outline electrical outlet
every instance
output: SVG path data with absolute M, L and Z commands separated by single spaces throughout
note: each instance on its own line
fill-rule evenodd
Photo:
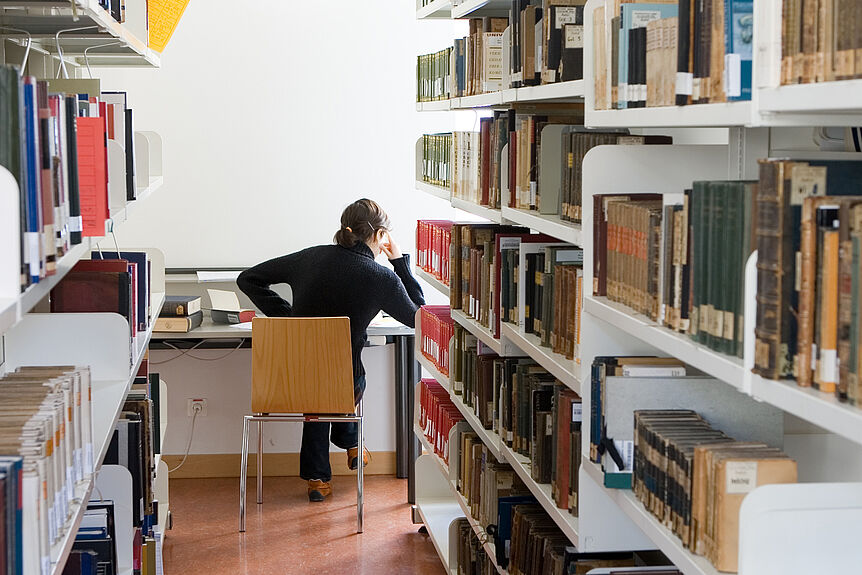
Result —
M 197 398 L 191 399 L 191 398 L 187 400 L 187 414 L 189 417 L 194 416 L 196 409 L 198 412 L 197 414 L 199 417 L 207 415 L 207 398 Z

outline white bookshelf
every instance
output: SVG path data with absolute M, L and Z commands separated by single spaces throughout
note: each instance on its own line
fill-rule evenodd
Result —
M 415 183 L 415 187 L 418 191 L 449 201 L 451 197 L 451 189 L 417 180 Z
M 577 246 L 583 246 L 583 239 L 580 225 L 562 220 L 558 215 L 541 214 L 537 211 L 511 208 L 507 206 L 502 206 L 502 217 L 506 221 L 525 226 L 537 231 Z
M 792 85 L 759 89 L 759 112 L 766 114 L 800 113 L 824 115 L 838 114 L 852 118 L 842 118 L 842 122 L 851 123 L 854 117 L 857 124 L 862 120 L 862 79 Z
M 442 282 L 433 275 L 417 267 L 415 270 L 417 276 L 430 285 L 439 292 L 449 297 L 450 290 L 449 287 Z
M 505 222 L 500 209 L 489 208 L 460 198 L 452 197 L 451 202 L 452 207 L 456 208 L 480 217 L 492 222 L 500 224 Z
M 513 324 L 501 322 L 501 336 L 512 343 L 547 370 L 569 388 L 581 395 L 582 385 L 581 366 L 574 360 L 569 360 L 564 356 L 554 352 L 549 348 L 541 345 L 538 337 L 532 334 L 525 333 Z
M 490 16 L 497 17 L 507 16 L 511 5 L 511 0 L 463 0 L 462 2 L 454 3 L 452 10 L 452 18 L 469 18 Z
M 579 547 L 579 519 L 571 515 L 568 511 L 557 508 L 552 495 L 550 484 L 541 484 L 532 479 L 530 472 L 530 460 L 516 453 L 506 445 L 502 445 L 501 450 L 504 457 L 510 464 L 554 522 L 574 545 Z
M 116 314 L 102 313 L 98 314 L 29 314 L 5 334 L 7 363 L 9 370 L 24 365 L 91 365 L 93 414 L 93 450 L 97 473 L 102 464 L 127 394 L 134 380 L 152 334 L 153 323 L 146 332 L 141 332 L 132 343 L 129 339 L 129 326 L 124 318 Z M 52 573 L 61 573 L 72 546 L 94 484 L 94 475 L 75 486 L 76 500 L 64 534 L 51 548 Z M 153 307 L 159 310 L 164 299 L 163 283 L 152 297 Z
M 584 296 L 584 311 L 640 339 L 666 354 L 676 357 L 688 364 L 740 390 L 744 389 L 746 373 L 741 359 L 716 352 L 705 346 L 694 342 L 687 334 L 676 332 L 658 324 L 645 316 L 634 312 L 625 305 L 610 301 L 607 297 Z
M 661 107 L 625 109 L 617 110 L 597 110 L 587 107 L 585 111 L 585 125 L 594 128 L 617 128 L 622 127 L 637 128 L 660 127 L 728 127 L 753 125 L 753 110 L 751 102 L 741 101 L 737 102 Z M 588 94 L 586 98 L 587 102 L 592 101 Z
M 508 575 L 508 570 L 502 568 L 497 562 L 495 545 L 490 539 L 491 537 L 473 516 L 465 498 L 453 485 L 455 500 L 460 506 L 464 515 L 474 532 L 482 543 L 483 549 L 490 558 L 493 565 L 496 571 L 499 575 Z
M 719 575 L 719 571 L 704 557 L 696 555 L 684 548 L 680 539 L 667 528 L 638 501 L 631 490 L 623 489 L 613 489 L 600 487 L 655 545 L 686 575 Z M 599 467 L 584 456 L 582 463 L 582 469 L 599 486 L 603 486 L 603 473 Z
M 505 103 L 503 99 L 503 91 L 494 91 L 485 93 L 468 96 L 464 96 L 450 100 L 452 103 L 450 109 L 456 110 L 461 109 L 484 108 L 497 106 L 501 106 Z
M 422 112 L 447 111 L 451 109 L 453 100 L 447 99 L 439 100 L 423 102 L 417 102 L 416 107 L 417 111 Z
M 417 0 L 416 17 L 418 19 L 447 19 L 451 17 L 452 9 L 452 4 L 451 0 L 434 0 L 423 7 L 421 2 Z
M 33 312 L 74 266 L 102 244 L 105 249 L 116 250 L 114 239 L 107 237 L 114 224 L 127 221 L 141 204 L 163 186 L 161 140 L 157 133 L 136 134 L 147 141 L 136 148 L 137 200 L 126 203 L 124 186 L 115 183 L 126 181 L 123 147 L 115 143 L 109 154 L 110 178 L 116 185 L 109 187 L 110 218 L 103 237 L 85 237 L 58 260 L 55 273 L 20 291 L 18 200 L 19 192 L 14 177 L 0 168 L 0 305 L 0 333 L 4 347 L 2 371 L 11 371 L 23 365 L 77 365 L 90 367 L 92 390 L 94 475 L 74 485 L 75 498 L 62 535 L 50 548 L 51 574 L 62 573 L 75 539 L 126 397 L 142 361 L 151 338 L 156 316 L 164 300 L 164 256 L 156 250 L 147 250 L 152 266 L 150 302 L 154 314 L 149 328 L 131 339 L 128 321 L 120 315 L 111 313 L 86 313 L 54 314 Z M 87 49 L 90 67 L 160 67 L 160 55 L 148 47 L 146 2 L 142 0 L 126 1 L 126 23 L 119 24 L 99 4 L 99 0 L 39 1 L 12 1 L 2 3 L 0 10 L 4 25 L 28 31 L 33 37 L 27 72 L 40 78 L 56 76 L 64 63 L 70 77 L 80 75 Z M 25 50 L 25 44 L 20 36 L 4 39 L 0 60 L 19 64 Z M 57 33 L 71 28 L 85 28 L 72 33 Z M 120 242 L 121 250 L 133 250 Z
M 489 329 L 483 326 L 475 320 L 469 317 L 461 310 L 452 309 L 451 313 L 453 320 L 462 326 L 489 348 L 500 356 L 506 355 L 506 350 L 504 344 L 500 339 L 494 338 Z
M 34 36 L 34 42 L 49 53 L 57 54 L 55 38 L 57 32 L 74 28 L 92 28 L 74 34 L 60 35 L 60 44 L 65 57 L 84 65 L 84 49 L 101 46 L 89 55 L 90 65 L 160 67 L 160 54 L 148 47 L 146 33 L 147 29 L 146 8 L 143 3 L 129 2 L 126 8 L 126 22 L 122 24 L 113 19 L 107 11 L 99 5 L 99 0 L 73 0 L 76 9 L 74 13 L 69 2 L 39 2 L 20 0 L 3 2 L 4 8 L 21 7 L 29 8 L 28 12 L 4 11 L 4 24 L 15 28 L 29 30 Z M 117 43 L 104 46 L 112 41 Z

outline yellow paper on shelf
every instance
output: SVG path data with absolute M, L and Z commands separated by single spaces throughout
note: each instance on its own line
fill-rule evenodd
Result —
M 189 0 L 147 0 L 149 47 L 161 53 L 168 43 L 187 5 Z

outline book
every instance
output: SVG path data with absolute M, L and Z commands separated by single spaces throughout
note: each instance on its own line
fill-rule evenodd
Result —
M 149 325 L 151 316 L 150 303 L 151 264 L 147 253 L 142 251 L 124 251 L 118 252 L 99 250 L 91 251 L 91 258 L 95 260 L 103 259 L 107 260 L 114 259 L 123 259 L 137 264 L 137 278 L 134 287 L 136 295 L 136 305 L 138 322 L 137 329 L 144 332 Z
M 188 333 L 202 324 L 203 316 L 203 311 L 198 311 L 186 316 L 174 316 L 158 317 L 155 321 L 153 331 L 158 332 Z
M 159 317 L 181 317 L 188 316 L 201 311 L 201 304 L 202 298 L 198 296 L 166 295 L 162 307 L 159 313 Z
M 50 304 L 52 313 L 89 312 L 112 312 L 120 314 L 130 322 L 130 338 L 134 331 L 133 319 L 135 313 L 132 302 L 133 293 L 132 278 L 130 272 L 84 271 L 71 270 L 51 292 L 51 300 Z

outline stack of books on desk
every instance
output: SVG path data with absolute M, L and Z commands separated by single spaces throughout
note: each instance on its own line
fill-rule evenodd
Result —
M 165 300 L 155 324 L 154 331 L 159 332 L 186 333 L 202 325 L 203 315 L 200 296 L 169 296 Z

